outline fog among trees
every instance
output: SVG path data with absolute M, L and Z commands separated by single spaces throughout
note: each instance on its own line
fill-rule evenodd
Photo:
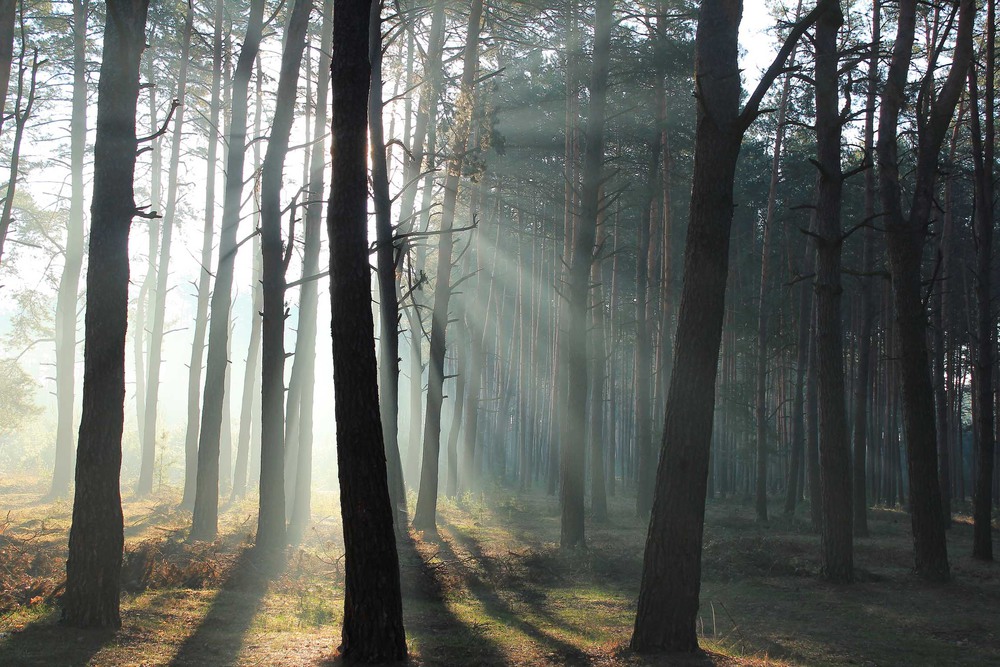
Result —
M 996 0 L 772 0 L 685 0 L 563 2 L 322 0 L 0 1 L 0 364 L 0 664 L 283 665 L 349 663 L 528 665 L 1000 664 L 1000 575 L 993 557 L 1000 505 L 998 349 Z

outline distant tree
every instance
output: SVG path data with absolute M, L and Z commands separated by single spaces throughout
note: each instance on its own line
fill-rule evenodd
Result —
M 987 0 L 986 34 L 983 47 L 985 64 L 982 68 L 984 91 L 981 108 L 978 84 L 980 68 L 973 62 L 968 72 L 971 127 L 974 165 L 976 264 L 975 278 L 976 302 L 974 386 L 976 394 L 974 403 L 978 428 L 974 429 L 976 436 L 976 473 L 973 516 L 974 522 L 973 556 L 986 561 L 993 560 L 992 533 L 992 520 L 994 457 L 994 371 L 996 340 L 996 317 L 993 302 L 992 278 L 993 266 L 993 235 L 995 223 L 995 108 L 996 0 Z
M 211 264 L 214 234 L 216 175 L 220 129 L 223 46 L 223 28 L 225 0 L 216 0 L 212 49 L 212 72 L 209 115 L 207 126 L 208 142 L 206 168 L 204 217 L 199 275 L 197 283 L 197 301 L 192 346 L 188 372 L 187 419 L 185 438 L 185 469 L 182 507 L 189 508 L 194 506 L 198 456 L 198 439 L 201 415 L 201 382 L 210 295 Z M 234 482 L 234 494 L 237 493 L 240 477 L 238 473 Z
M 564 356 L 560 361 L 567 380 L 566 412 L 562 419 L 564 436 L 561 440 L 560 463 L 560 480 L 561 522 L 560 545 L 565 548 L 585 546 L 584 491 L 585 431 L 588 389 L 588 360 L 587 355 L 588 309 L 591 266 L 593 262 L 604 165 L 604 138 L 613 7 L 613 0 L 597 0 L 594 21 L 595 36 L 589 89 L 590 97 L 585 135 L 586 140 L 583 164 L 583 179 L 580 197 L 580 213 L 574 235 L 572 255 L 566 282 L 565 315 L 567 341 L 561 350 Z
M 288 18 L 278 86 L 278 98 L 261 173 L 261 239 L 263 266 L 262 381 L 262 427 L 259 513 L 257 547 L 269 551 L 281 550 L 286 543 L 284 472 L 285 461 L 284 422 L 285 387 L 284 382 L 285 273 L 286 259 L 281 237 L 281 217 L 280 198 L 284 167 L 294 115 L 298 79 L 310 16 L 313 5 L 312 0 L 295 0 Z M 294 243 L 291 235 L 288 240 L 289 247 Z
M 75 378 L 79 285 L 84 256 L 84 157 L 87 133 L 87 27 L 89 0 L 74 0 L 72 30 L 73 42 L 70 149 L 71 191 L 65 250 L 65 263 L 58 290 L 55 315 L 55 343 L 57 422 L 54 468 L 50 497 L 63 497 L 69 493 L 73 455 L 73 435 L 75 400 Z
M 423 439 L 423 454 L 417 503 L 414 513 L 413 526 L 419 530 L 436 531 L 436 513 L 438 490 L 438 479 L 446 338 L 451 292 L 451 276 L 457 196 L 470 135 L 472 110 L 475 104 L 475 92 L 479 58 L 479 42 L 482 20 L 483 0 L 472 0 L 463 55 L 463 67 L 455 125 L 452 131 L 453 141 L 445 179 L 438 252 L 438 269 L 434 289 L 434 301 L 430 342 L 429 377 Z
M 78 627 L 120 627 L 119 593 L 124 531 L 120 492 L 121 441 L 124 419 L 125 375 L 125 339 L 127 323 L 129 273 L 128 239 L 131 222 L 137 212 L 133 186 L 137 144 L 135 127 L 140 58 L 146 43 L 145 30 L 149 0 L 107 0 L 102 63 L 98 91 L 90 245 L 85 324 L 83 413 L 79 432 L 75 492 L 62 617 L 67 624 Z
M 379 410 L 367 236 L 368 185 L 366 159 L 368 122 L 370 1 L 334 0 L 331 72 L 332 117 L 331 121 L 333 162 L 327 223 L 331 252 L 330 272 L 335 405 L 341 504 L 346 555 L 344 618 L 340 650 L 345 662 L 377 663 L 404 660 L 407 652 L 403 625 L 400 579 Z

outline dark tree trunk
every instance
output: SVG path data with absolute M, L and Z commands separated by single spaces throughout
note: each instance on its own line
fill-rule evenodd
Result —
M 132 217 L 137 213 L 133 187 L 137 143 L 135 126 L 140 57 L 145 46 L 146 0 L 108 0 L 102 63 L 99 82 L 89 262 L 96 270 L 88 271 L 85 329 L 83 412 L 79 435 L 72 525 L 70 531 L 66 589 L 62 601 L 62 621 L 76 627 L 120 627 L 119 583 L 124 535 L 120 490 L 121 442 L 124 419 L 125 377 L 125 342 L 127 323 L 129 271 L 128 238 Z
M 331 75 L 333 169 L 327 222 L 331 253 L 332 332 L 337 443 L 346 562 L 343 633 L 340 649 L 345 662 L 391 662 L 405 659 L 407 651 L 403 626 L 398 557 L 396 549 L 379 410 L 368 252 L 366 204 L 368 196 L 366 160 L 368 95 L 370 82 L 369 43 L 370 2 L 334 1 Z
M 854 534 L 860 537 L 868 537 L 867 513 L 866 472 L 869 420 L 869 391 L 871 384 L 871 363 L 875 313 L 873 294 L 872 277 L 862 280 L 859 308 L 860 312 L 860 325 L 858 335 L 858 360 L 853 398 L 853 427 L 852 502 Z M 865 154 L 870 161 L 874 148 L 874 123 L 879 57 L 881 45 L 881 23 L 880 0 L 874 0 L 872 11 L 872 42 L 869 57 L 868 85 L 864 135 Z M 864 176 L 864 207 L 865 219 L 869 222 L 864 231 L 862 271 L 867 274 L 873 274 L 874 268 L 875 242 L 873 224 L 875 213 L 875 173 L 873 168 L 868 168 Z
M 87 17 L 90 0 L 74 0 L 73 5 L 73 81 L 70 147 L 71 185 L 70 207 L 67 228 L 65 263 L 58 290 L 55 321 L 57 427 L 54 468 L 50 497 L 60 498 L 68 495 L 73 463 L 73 435 L 75 400 L 75 363 L 76 359 L 78 290 L 84 255 L 84 158 L 87 130 L 87 84 L 86 75 Z M 0 70 L 10 69 L 0 65 Z
M 816 52 L 815 66 L 817 166 L 816 225 L 817 269 L 815 281 L 817 324 L 816 340 L 819 401 L 819 449 L 823 520 L 821 535 L 823 576 L 832 582 L 845 583 L 853 580 L 853 545 L 851 499 L 850 445 L 846 411 L 844 379 L 843 330 L 841 307 L 841 259 L 842 235 L 840 215 L 843 184 L 841 153 L 842 124 L 838 102 L 838 37 L 843 18 L 838 0 L 833 0 L 831 9 L 822 15 L 816 25 L 814 41 Z
M 799 37 L 821 12 L 819 8 L 795 26 L 741 114 L 739 107 L 741 92 L 738 61 L 738 34 L 742 11 L 741 0 L 704 0 L 701 5 L 695 47 L 695 85 L 699 92 L 693 180 L 685 255 L 684 282 L 678 314 L 673 367 L 666 405 L 662 451 L 657 470 L 655 493 L 644 557 L 643 572 L 631 648 L 640 652 L 693 652 L 698 649 L 696 627 L 700 587 L 701 554 L 718 363 L 724 314 L 735 170 L 743 135 L 756 114 L 762 97 L 778 75 Z
M 974 345 L 974 389 L 976 393 L 976 472 L 973 513 L 974 524 L 973 541 L 973 557 L 983 560 L 993 561 L 992 534 L 992 511 L 994 455 L 994 388 L 993 371 L 996 346 L 996 320 L 993 307 L 991 282 L 993 257 L 995 120 L 994 115 L 995 37 L 995 0 L 987 0 L 984 79 L 985 87 L 981 117 L 976 66 L 969 67 L 969 80 L 971 131 L 974 156 L 976 264 L 975 279 L 976 313 Z
M 18 0 L 0 0 L 0 112 L 4 111 L 8 92 L 11 68 L 13 62 L 13 47 Z M 74 38 L 76 37 L 77 3 L 82 8 L 87 7 L 85 2 L 74 2 Z M 76 63 L 74 59 L 74 68 Z
M 883 207 L 899 349 L 904 424 L 908 457 L 911 520 L 915 550 L 915 569 L 925 579 L 943 581 L 950 577 L 938 479 L 935 420 L 926 331 L 926 316 L 921 289 L 921 258 L 932 208 L 938 156 L 964 83 L 972 52 L 972 25 L 976 11 L 972 0 L 962 0 L 959 10 L 958 32 L 950 70 L 939 94 L 921 95 L 919 130 L 913 194 L 909 212 L 904 212 L 898 161 L 898 121 L 904 98 L 907 75 L 912 56 L 916 18 L 916 0 L 903 0 L 900 5 L 897 35 L 881 106 L 877 151 L 879 160 L 880 195 Z
M 806 407 L 807 373 L 810 363 L 811 334 L 813 327 L 813 289 L 808 280 L 802 280 L 798 295 L 798 310 L 795 382 L 793 390 L 792 413 L 791 451 L 784 511 L 788 515 L 792 515 L 802 495 L 803 487 L 800 481 L 805 466 L 807 433 Z M 807 241 L 804 253 L 804 259 L 798 272 L 800 276 L 809 276 L 815 271 L 815 247 Z
M 249 83 L 261 38 L 264 5 L 263 0 L 253 0 L 249 10 L 249 23 L 234 74 L 232 98 L 232 111 L 229 129 L 225 193 L 219 249 L 219 262 L 212 294 L 206 372 L 198 451 L 196 491 L 191 536 L 192 540 L 212 540 L 217 534 L 219 491 L 219 455 L 225 375 L 228 362 L 229 317 L 231 309 L 231 295 L 243 185 L 243 175 L 246 151 L 247 105 Z

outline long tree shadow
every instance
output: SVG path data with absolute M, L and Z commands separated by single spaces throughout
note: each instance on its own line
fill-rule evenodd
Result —
M 213 600 L 207 614 L 196 629 L 182 644 L 171 663 L 173 667 L 210 665 L 219 667 L 236 664 L 247 634 L 268 590 L 269 583 L 280 573 L 280 566 L 272 562 L 263 560 L 250 548 L 241 553 L 237 563 Z
M 118 634 L 115 629 L 85 630 L 67 627 L 59 624 L 60 610 L 55 609 L 30 623 L 20 630 L 0 634 L 0 665 L 86 665 L 104 647 L 114 642 Z
M 506 600 L 497 593 L 493 585 L 483 580 L 479 573 L 464 560 L 457 556 L 451 544 L 443 538 L 440 543 L 441 553 L 456 564 L 456 571 L 463 579 L 467 587 L 478 599 L 490 616 L 514 628 L 535 641 L 561 662 L 576 664 L 589 663 L 591 656 L 577 646 L 549 633 L 528 621 Z M 477 541 L 450 523 L 444 523 L 452 539 L 467 551 L 478 567 L 484 571 L 489 571 L 490 561 Z M 534 615 L 543 617 L 554 626 L 573 631 L 565 622 L 557 618 L 541 605 L 536 596 L 528 595 L 534 591 L 511 591 L 520 595 Z
M 447 601 L 450 585 L 442 571 L 442 565 L 430 562 L 438 553 L 431 553 L 429 545 L 423 544 L 423 551 L 409 534 L 398 543 L 401 568 L 401 580 L 404 604 L 404 620 L 408 635 L 415 641 L 418 651 L 413 662 L 424 665 L 511 665 L 510 656 L 488 635 L 484 626 L 463 621 L 449 608 Z

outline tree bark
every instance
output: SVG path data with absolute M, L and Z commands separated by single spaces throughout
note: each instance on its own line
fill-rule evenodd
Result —
M 698 103 L 694 170 L 685 256 L 684 282 L 678 314 L 673 367 L 667 400 L 661 458 L 657 467 L 656 488 L 644 556 L 643 573 L 631 648 L 639 652 L 693 652 L 697 650 L 696 620 L 699 602 L 701 554 L 717 372 L 724 313 L 736 162 L 744 133 L 758 111 L 761 98 L 778 75 L 796 41 L 821 11 L 822 5 L 795 26 L 742 112 L 739 108 L 741 90 L 738 61 L 738 34 L 742 11 L 741 0 L 704 0 L 701 5 L 695 45 L 695 75 Z
M 340 649 L 345 662 L 391 662 L 405 659 L 407 650 L 403 625 L 398 558 L 396 550 L 379 411 L 368 251 L 366 206 L 368 195 L 366 172 L 367 114 L 370 79 L 369 48 L 370 1 L 354 2 L 334 0 L 331 74 L 333 167 L 327 223 L 331 252 L 331 277 L 332 332 L 337 443 L 346 562 L 343 633 Z
M 816 227 L 817 269 L 815 281 L 817 324 L 816 338 L 819 403 L 819 449 L 823 520 L 821 535 L 823 577 L 838 584 L 853 581 L 853 545 L 851 499 L 850 445 L 846 413 L 843 358 L 843 327 L 841 309 L 841 251 L 843 239 L 840 219 L 843 176 L 841 165 L 842 122 L 838 105 L 839 67 L 838 37 L 843 21 L 839 0 L 833 0 L 831 8 L 821 16 L 816 25 L 814 41 L 816 52 L 815 72 L 817 164 Z
M 125 377 L 125 340 L 127 324 L 129 271 L 128 238 L 132 218 L 136 213 L 133 184 L 137 143 L 135 125 L 139 83 L 139 62 L 144 47 L 148 0 L 108 0 L 101 71 L 99 79 L 89 262 L 96 270 L 88 271 L 85 328 L 83 411 L 79 434 L 73 518 L 70 531 L 66 589 L 62 601 L 62 620 L 73 627 L 120 627 L 119 583 L 124 535 L 120 490 L 121 442 L 124 419 Z

